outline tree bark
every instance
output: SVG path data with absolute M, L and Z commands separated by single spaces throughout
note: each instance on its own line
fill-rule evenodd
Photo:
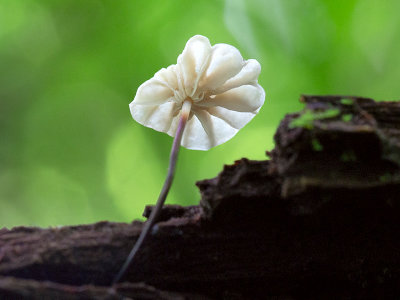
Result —
M 298 113 L 286 115 L 275 135 L 276 147 L 268 154 L 271 159 L 262 161 L 241 160 L 230 166 L 226 166 L 216 178 L 198 182 L 202 197 L 199 207 L 166 206 L 143 249 L 121 283 L 111 288 L 107 287 L 121 266 L 141 231 L 142 223 L 137 221 L 131 224 L 104 222 L 88 225 L 44 229 L 23 227 L 0 230 L 0 294 L 0 298 L 43 299 L 81 299 L 116 299 L 123 297 L 137 299 L 266 299 L 275 297 L 288 298 L 395 298 L 400 296 L 400 102 L 376 102 L 367 98 L 332 96 L 302 96 L 306 108 Z M 153 207 L 147 207 L 144 213 L 147 217 Z

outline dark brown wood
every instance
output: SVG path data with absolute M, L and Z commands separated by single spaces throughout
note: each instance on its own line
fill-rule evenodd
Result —
M 89 285 L 74 286 L 56 283 L 49 281 L 42 281 L 23 279 L 11 277 L 0 277 L 0 293 L 1 299 L 8 299 L 16 300 L 20 299 L 43 300 L 67 300 L 90 299 L 124 300 L 133 299 L 149 299 L 172 300 L 183 300 L 188 299 L 207 300 L 207 297 L 192 294 L 176 293 L 158 290 L 143 283 L 127 283 L 119 284 L 118 287 L 109 287 Z
M 302 96 L 306 108 L 298 113 L 287 115 L 281 123 L 275 135 L 276 148 L 268 154 L 271 160 L 259 161 L 241 160 L 230 166 L 226 166 L 216 178 L 198 182 L 202 197 L 200 205 L 190 207 L 166 206 L 134 265 L 127 273 L 123 283 L 116 285 L 112 291 L 107 287 L 125 259 L 142 228 L 141 221 L 130 224 L 104 222 L 88 225 L 44 229 L 25 227 L 0 230 L 0 297 L 18 296 L 25 300 L 40 296 L 56 295 L 62 299 L 113 299 L 114 295 L 142 299 L 158 299 L 208 297 L 214 299 L 267 299 L 277 296 L 284 299 L 303 298 L 398 298 L 400 294 L 400 102 L 376 102 L 370 99 L 338 96 Z M 152 207 L 146 207 L 145 216 L 149 215 Z
M 335 96 L 302 96 L 301 101 L 305 103 L 305 109 L 301 112 L 288 115 L 281 123 L 275 135 L 276 146 L 271 154 L 272 162 L 283 179 L 282 184 L 282 197 L 290 200 L 290 205 L 293 212 L 300 214 L 311 212 L 337 194 L 346 194 L 347 198 L 363 199 L 365 194 L 375 194 L 384 200 L 396 206 L 399 199 L 395 191 L 399 187 L 400 177 L 399 169 L 400 163 L 400 102 L 377 102 L 367 98 Z M 306 121 L 313 118 L 312 122 Z

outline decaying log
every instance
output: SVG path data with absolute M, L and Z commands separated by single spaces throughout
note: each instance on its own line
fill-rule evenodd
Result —
M 306 104 L 305 110 L 297 114 L 288 115 L 281 123 L 275 135 L 276 146 L 271 154 L 272 161 L 283 178 L 282 187 L 282 198 L 291 198 L 291 208 L 298 214 L 311 212 L 317 207 L 324 204 L 336 195 L 343 194 L 348 198 L 362 199 L 366 196 L 373 194 L 395 206 L 399 199 L 396 194 L 400 180 L 400 102 L 378 102 L 365 98 L 332 96 L 328 97 L 304 96 L 300 99 Z
M 130 299 L 221 299 L 316 298 L 358 298 L 363 297 L 394 298 L 400 295 L 400 102 L 377 102 L 366 98 L 331 96 L 302 96 L 306 108 L 298 113 L 286 115 L 275 135 L 276 147 L 268 154 L 271 160 L 259 161 L 241 160 L 223 170 L 216 178 L 198 182 L 202 197 L 200 205 L 188 207 L 166 206 L 148 241 L 121 283 L 112 288 L 108 287 L 141 231 L 142 223 L 137 221 L 130 224 L 103 222 L 97 224 L 46 229 L 21 227 L 0 230 L 0 292 L 0 298 L 13 296 L 27 299 L 56 296 L 60 299 L 116 299 L 123 296 Z M 147 206 L 144 215 L 148 216 L 152 208 Z
M 187 299 L 204 300 L 208 299 L 203 296 L 162 291 L 156 289 L 143 283 L 123 283 L 114 288 L 101 286 L 88 285 L 74 286 L 56 283 L 49 281 L 41 281 L 8 277 L 0 277 L 0 295 L 2 299 L 18 300 L 19 299 L 56 300 L 101 299 L 113 300 L 130 299 L 150 299 L 173 300 L 183 300 Z

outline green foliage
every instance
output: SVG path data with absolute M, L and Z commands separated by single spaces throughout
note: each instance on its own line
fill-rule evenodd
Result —
M 319 152 L 323 150 L 323 146 L 319 141 L 318 139 L 314 138 L 311 141 L 311 142 L 313 150 Z
M 383 183 L 384 183 L 388 182 L 392 180 L 392 175 L 390 173 L 386 173 L 384 174 L 379 177 L 379 181 Z
M 351 120 L 353 116 L 352 114 L 344 114 L 343 116 L 342 114 L 342 119 L 344 122 L 348 122 L 351 121 Z
M 342 98 L 340 101 L 341 104 L 346 105 L 353 105 L 354 103 L 355 102 L 351 99 L 347 98 Z
M 313 128 L 313 124 L 315 120 L 320 120 L 332 118 L 336 117 L 340 114 L 340 110 L 335 108 L 331 108 L 333 109 L 329 109 L 322 111 L 321 111 L 304 110 L 297 118 L 293 119 L 289 125 L 289 128 L 298 128 L 298 127 L 307 129 L 311 129 Z
M 357 157 L 353 150 L 348 150 L 343 152 L 342 152 L 340 156 L 340 160 L 344 162 L 353 162 L 357 160 Z
M 273 148 L 272 138 L 276 127 L 284 114 L 298 110 L 303 106 L 297 100 L 300 94 L 350 94 L 382 99 L 397 99 L 400 94 L 400 32 L 400 1 L 346 0 L 332 1 L 311 0 L 303 1 L 281 0 L 120 1 L 34 0 L 28 1 L 0 0 L 0 227 L 27 224 L 43 226 L 84 223 L 102 220 L 129 221 L 140 216 L 145 204 L 154 204 L 165 178 L 172 138 L 142 126 L 132 120 L 128 107 L 139 85 L 154 75 L 155 71 L 174 63 L 189 37 L 202 33 L 214 43 L 229 43 L 240 49 L 245 58 L 256 58 L 263 65 L 259 82 L 266 90 L 266 102 L 257 117 L 230 141 L 207 152 L 181 149 L 177 172 L 168 202 L 186 205 L 197 203 L 200 198 L 194 181 L 216 176 L 223 166 L 245 156 L 251 159 L 265 159 L 265 150 Z M 303 126 L 311 126 L 314 115 Z

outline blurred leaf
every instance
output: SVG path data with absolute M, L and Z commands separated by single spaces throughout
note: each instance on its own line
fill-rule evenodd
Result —
M 88 202 L 88 198 L 83 187 L 55 169 L 40 166 L 35 168 L 28 169 L 23 172 L 8 171 L 0 176 L 0 197 L 3 201 L 0 217 L 3 226 L 29 225 L 52 226 L 67 224 L 89 223 L 94 221 L 93 214 Z M 86 223 L 81 221 L 86 219 Z
M 110 144 L 107 155 L 107 186 L 111 194 L 116 205 L 120 210 L 126 221 L 131 221 L 134 217 L 138 218 L 144 209 L 143 203 L 151 204 L 155 204 L 157 199 L 166 175 L 166 170 L 168 163 L 168 153 L 166 153 L 164 162 L 159 161 L 155 150 L 151 145 L 147 143 L 145 134 L 152 134 L 152 130 L 144 130 L 137 125 L 135 126 L 131 125 L 123 128 L 118 131 Z M 175 193 L 171 190 L 171 194 Z M 165 175 L 163 173 L 165 169 Z
M 363 1 L 359 1 L 354 11 L 353 24 L 353 35 L 356 42 L 361 48 L 377 72 L 382 72 L 386 68 L 385 64 L 392 63 L 390 60 L 389 55 L 394 47 L 399 43 L 398 38 L 400 35 L 400 20 L 398 17 L 398 13 L 400 10 L 400 6 L 399 2 L 384 1 L 380 2 L 367 0 Z
M 246 59 L 254 58 L 260 61 L 262 70 L 259 81 L 266 91 L 266 104 L 253 121 L 228 142 L 206 152 L 182 149 L 173 186 L 167 201 L 184 205 L 197 204 L 200 196 L 194 181 L 216 176 L 223 166 L 243 157 L 265 160 L 265 150 L 271 150 L 276 126 L 286 113 L 300 109 L 302 105 L 297 100 L 301 94 L 354 94 L 380 99 L 398 99 L 400 92 L 400 20 L 397 15 L 400 8 L 398 0 L 375 1 L 371 0 L 226 0 L 173 1 L 39 0 L 26 1 L 0 0 L 0 227 L 26 224 L 47 225 L 86 223 L 105 219 L 130 221 L 140 216 L 145 204 L 154 204 L 165 178 L 172 138 L 141 126 L 132 120 L 128 106 L 140 84 L 152 77 L 157 70 L 175 63 L 188 38 L 196 34 L 207 35 L 212 43 L 229 43 L 238 48 Z

